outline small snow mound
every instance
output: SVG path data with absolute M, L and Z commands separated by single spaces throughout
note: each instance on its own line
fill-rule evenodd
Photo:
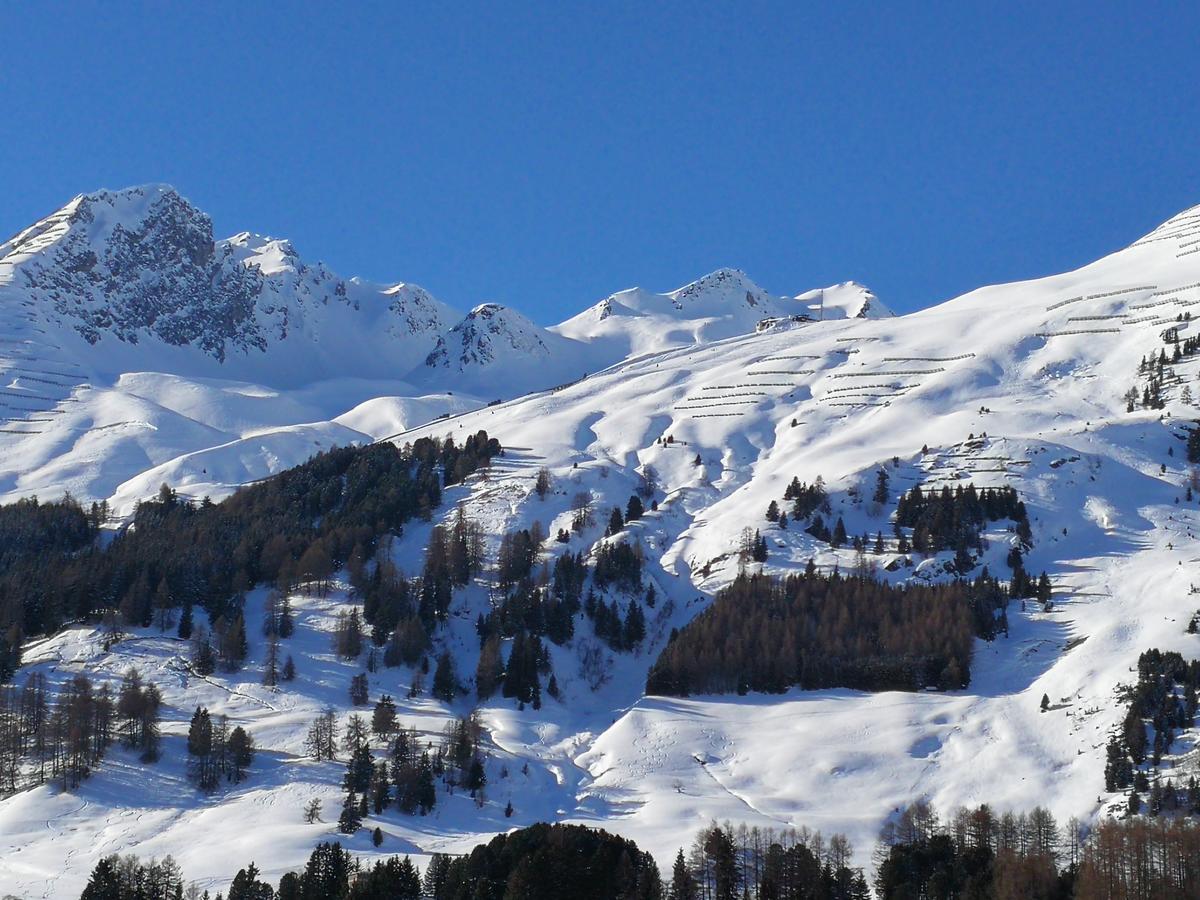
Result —
M 1083 509 L 1083 516 L 1094 523 L 1100 528 L 1106 531 L 1110 531 L 1118 527 L 1119 515 L 1112 503 L 1102 497 L 1090 496 L 1085 502 Z
M 816 289 L 797 295 L 794 299 L 799 302 L 810 317 L 821 320 L 847 319 L 851 318 L 872 319 L 892 318 L 895 314 L 865 286 L 852 280 L 824 288 Z

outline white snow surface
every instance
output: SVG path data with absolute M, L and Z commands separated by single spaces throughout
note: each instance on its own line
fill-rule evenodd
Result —
M 36 350 L 4 361 L 5 396 L 51 389 L 20 374 L 32 370 L 61 383 L 51 421 L 10 427 L 37 433 L 0 435 L 0 495 L 108 497 L 122 514 L 166 480 L 191 496 L 220 496 L 337 443 L 490 432 L 507 448 L 491 469 L 448 491 L 441 518 L 461 503 L 483 524 L 493 552 L 504 530 L 540 521 L 551 534 L 569 525 L 572 495 L 590 492 L 602 523 L 654 468 L 658 508 L 627 530 L 646 550 L 647 576 L 659 595 L 640 653 L 602 655 L 602 678 L 582 673 L 580 655 L 598 643 L 582 618 L 572 642 L 551 652 L 564 699 L 520 712 L 499 698 L 482 706 L 490 754 L 486 803 L 443 793 L 430 817 L 372 816 L 386 836 L 376 851 L 366 830 L 344 842 L 357 854 L 461 852 L 498 831 L 543 820 L 579 821 L 623 833 L 654 853 L 662 866 L 710 819 L 846 832 L 865 867 L 879 826 L 902 804 L 926 796 L 943 808 L 987 802 L 1001 809 L 1047 805 L 1057 816 L 1093 819 L 1121 799 L 1103 793 L 1104 742 L 1123 716 L 1117 686 L 1134 682 L 1137 655 L 1152 646 L 1196 656 L 1200 639 L 1184 630 L 1198 603 L 1189 592 L 1200 550 L 1196 504 L 1185 503 L 1184 427 L 1198 412 L 1181 397 L 1197 363 L 1181 362 L 1165 415 L 1124 409 L 1141 357 L 1164 346 L 1160 333 L 1200 303 L 1200 206 L 1179 215 L 1134 244 L 1072 273 L 978 290 L 918 313 L 894 318 L 864 287 L 849 283 L 787 299 L 769 297 L 739 272 L 724 270 L 668 295 L 624 290 L 551 330 L 492 308 L 523 339 L 516 344 L 447 329 L 438 335 L 447 353 L 394 374 L 347 369 L 307 381 L 230 378 L 221 367 L 165 366 L 183 357 L 138 342 L 154 363 L 113 372 L 67 342 L 19 303 L 16 277 L 0 290 L 5 331 Z M 735 545 L 744 526 L 765 529 L 771 573 L 855 562 L 800 531 L 769 527 L 762 514 L 792 478 L 824 478 L 850 533 L 890 533 L 889 511 L 867 502 L 879 466 L 889 468 L 893 496 L 915 484 L 1013 485 L 1028 504 L 1035 542 L 1026 567 L 1052 575 L 1054 609 L 1009 607 L 1010 636 L 977 643 L 970 687 L 947 693 L 824 691 L 679 699 L 643 696 L 645 675 L 671 630 L 691 620 L 737 572 Z M 364 666 L 335 659 L 328 643 L 335 613 L 353 602 L 341 586 L 324 599 L 297 594 L 299 628 L 283 649 L 295 657 L 300 679 L 275 691 L 262 687 L 261 590 L 247 600 L 251 661 L 235 676 L 187 677 L 180 642 L 147 630 L 103 653 L 95 631 L 81 625 L 30 643 L 26 664 L 58 682 L 78 671 L 115 679 L 132 664 L 164 690 L 167 721 L 164 761 L 145 770 L 116 749 L 77 792 L 41 787 L 0 801 L 0 890 L 28 897 L 75 896 L 98 858 L 117 851 L 178 858 L 188 877 L 213 890 L 252 858 L 271 879 L 302 865 L 315 842 L 334 837 L 343 763 L 313 763 L 303 756 L 306 725 L 327 702 L 348 716 L 347 683 Z M 183 734 L 197 703 L 249 728 L 261 750 L 246 783 L 203 797 L 183 778 Z M 404 699 L 413 672 L 400 667 L 370 674 L 372 701 L 385 691 L 397 699 L 402 717 L 433 737 L 473 703 Z M 439 644 L 452 649 L 467 687 L 479 651 L 473 622 L 490 603 L 485 585 L 459 591 Z M 0 281 L 38 251 L 68 226 L 50 218 L 3 247 Z M 299 271 L 287 244 L 239 235 L 229 245 L 260 260 L 265 278 Z M 432 523 L 413 524 L 391 552 L 412 572 Z M 982 562 L 1001 574 L 1012 535 L 996 526 Z M 603 540 L 600 523 L 565 546 L 548 542 L 542 559 Z M 943 560 L 917 561 L 882 578 L 935 577 Z M 300 809 L 313 796 L 325 799 L 324 823 L 304 825 Z M 531 361 L 510 384 L 495 358 L 510 354 Z M 543 501 L 531 491 L 538 467 L 549 467 L 555 488 Z M 559 365 L 554 346 L 594 351 Z M 1185 735 L 1164 765 L 1180 764 L 1193 739 Z M 494 349 L 492 360 L 462 356 L 480 345 Z

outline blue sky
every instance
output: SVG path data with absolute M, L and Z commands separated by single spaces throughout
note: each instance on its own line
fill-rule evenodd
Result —
M 273 4 L 36 4 L 7 12 L 0 56 L 0 231 L 9 234 L 84 190 L 168 180 L 212 216 L 220 236 L 247 229 L 291 238 L 306 257 L 325 260 L 340 274 L 415 281 L 458 308 L 489 300 L 515 305 L 542 323 L 554 322 L 623 286 L 671 289 L 721 265 L 741 267 L 766 289 L 787 294 L 847 279 L 862 280 L 899 311 L 920 308 L 985 283 L 1033 277 L 1072 268 L 1128 243 L 1180 209 L 1200 202 L 1200 4 L 713 3 L 463 4 Z

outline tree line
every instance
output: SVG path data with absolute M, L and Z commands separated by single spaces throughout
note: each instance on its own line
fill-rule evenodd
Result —
M 1017 553 L 1032 546 L 1032 533 L 1025 505 L 1012 487 L 977 489 L 972 483 L 926 493 L 918 486 L 899 496 L 892 529 L 897 552 L 929 555 L 945 550 L 955 550 L 954 571 L 963 576 L 975 568 L 975 556 L 983 551 L 982 531 L 989 522 L 1011 520 L 1017 539 Z M 790 522 L 799 524 L 806 521 L 805 531 L 836 549 L 848 545 L 861 554 L 871 551 L 880 555 L 886 550 L 883 533 L 850 536 L 841 515 L 830 527 L 826 520 L 832 511 L 823 479 L 819 475 L 812 484 L 793 478 L 784 490 L 783 501 L 790 504 L 790 514 L 772 499 L 765 513 L 767 521 L 786 531 Z M 760 534 L 747 532 L 743 540 L 743 558 L 763 562 L 767 556 L 766 542 Z M 885 466 L 876 470 L 876 481 L 870 500 L 880 509 L 890 501 L 890 477 Z M 1022 580 L 1019 586 L 1024 590 L 1027 584 Z
M 239 870 L 216 900 L 563 900 L 866 900 L 873 895 L 861 869 L 853 866 L 854 849 L 842 834 L 825 837 L 806 828 L 762 828 L 713 823 L 699 831 L 688 849 L 681 848 L 664 879 L 652 857 L 628 839 L 586 826 L 542 823 L 499 835 L 460 857 L 434 853 L 422 874 L 408 857 L 394 856 L 366 863 L 333 841 L 318 844 L 301 871 L 286 873 L 273 888 L 253 863 Z M 931 805 L 921 800 L 898 811 L 886 822 L 875 850 L 874 896 L 886 900 L 1190 900 L 1200 895 L 1200 825 L 1183 819 L 1157 824 L 1138 816 L 1125 820 L 1104 819 L 1089 829 L 1074 818 L 1061 826 L 1047 809 L 998 813 L 986 804 L 957 810 L 944 820 Z M 208 900 L 210 894 L 185 885 L 179 866 L 170 858 L 143 863 L 134 856 L 109 856 L 97 863 L 80 900 L 174 900 L 185 897 Z
M 1103 819 L 1090 829 L 1073 819 L 1061 827 L 1049 811 L 1038 807 L 1028 813 L 996 813 L 986 805 L 959 810 L 943 822 L 931 805 L 920 801 L 905 808 L 885 825 L 877 851 L 876 894 L 883 900 L 978 898 L 993 900 L 1183 900 L 1200 896 L 1200 828 L 1192 821 L 1177 819 L 1155 823 L 1138 816 L 1123 820 Z

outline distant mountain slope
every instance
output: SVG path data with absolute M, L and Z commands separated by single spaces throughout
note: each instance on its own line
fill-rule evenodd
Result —
M 231 379 L 290 389 L 335 377 L 417 382 L 421 392 L 448 390 L 505 398 L 573 380 L 632 356 L 750 333 L 764 321 L 891 314 L 863 287 L 844 285 L 791 298 L 770 295 L 737 269 L 721 269 L 663 295 L 638 288 L 619 292 L 557 326 L 541 328 L 510 307 L 488 302 L 461 318 L 419 286 L 401 282 L 389 286 L 339 277 L 320 262 L 306 262 L 289 241 L 242 232 L 222 241 L 214 238 L 211 219 L 170 186 L 154 184 L 81 195 L 0 245 L 0 372 L 25 370 L 25 378 L 65 375 L 75 385 L 103 386 L 130 372 L 164 372 L 175 376 Z M 817 295 L 824 299 L 824 311 L 810 308 Z M 23 411 L 49 412 L 44 403 Z
M 475 307 L 466 317 L 441 337 L 425 361 L 425 366 L 410 376 L 416 381 L 433 385 L 450 384 L 479 396 L 495 395 L 506 398 L 579 378 L 591 368 L 615 362 L 619 359 L 600 356 L 570 339 L 538 326 L 514 309 L 491 303 Z
M 879 318 L 893 315 L 869 290 L 853 283 L 812 291 L 794 298 L 776 297 L 764 291 L 742 272 L 725 267 L 672 292 L 659 294 L 635 287 L 612 295 L 554 328 L 555 332 L 599 348 L 604 347 L 610 356 L 632 356 L 750 333 L 765 323 L 861 317 Z M 822 315 L 821 297 L 826 297 Z
M 740 271 L 722 268 L 675 291 L 659 294 L 638 287 L 620 291 L 558 325 L 542 329 L 511 308 L 489 303 L 477 307 L 440 339 L 425 361 L 425 370 L 416 370 L 409 377 L 425 385 L 454 383 L 459 389 L 507 398 L 533 390 L 566 383 L 637 356 L 729 338 L 778 323 L 810 323 L 852 317 L 881 318 L 893 315 L 868 289 L 851 282 L 791 298 L 770 296 Z

